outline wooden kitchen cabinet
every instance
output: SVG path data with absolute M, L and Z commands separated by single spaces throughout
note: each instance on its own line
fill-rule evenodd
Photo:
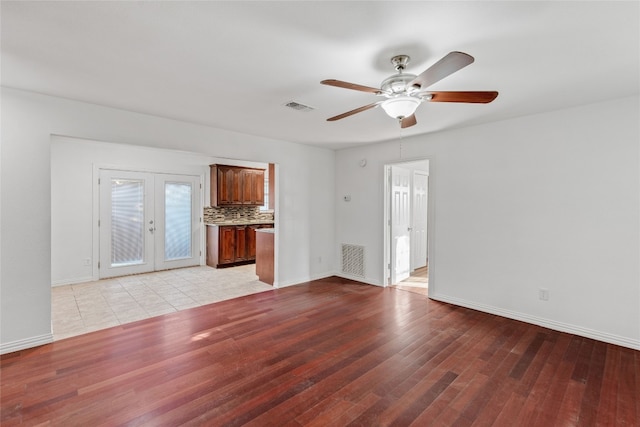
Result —
M 248 260 L 247 247 L 247 235 L 251 233 L 247 233 L 248 226 L 235 226 L 235 262 L 240 262 Z
M 266 232 L 262 231 L 257 233 L 256 239 L 257 243 L 256 268 L 256 274 L 261 282 L 273 285 L 274 281 L 274 236 L 273 232 Z
M 206 251 L 206 264 L 213 267 L 217 267 L 221 265 L 232 265 L 235 261 L 236 232 L 235 227 L 217 226 L 207 226 Z
M 241 204 L 242 199 L 241 176 L 241 171 L 237 168 L 219 166 L 211 169 L 211 202 L 212 206 L 225 205 L 234 205 Z
M 256 260 L 256 246 L 257 248 L 256 230 L 262 228 L 273 228 L 273 224 L 258 224 L 254 225 L 247 226 L 247 257 L 252 260 Z
M 248 258 L 255 259 L 256 255 L 256 230 L 262 227 L 260 225 L 251 225 L 247 227 L 248 232 L 247 235 L 247 246 L 246 244 L 247 254 Z
M 260 206 L 264 205 L 264 170 L 258 169 L 243 169 L 243 182 L 242 186 L 243 192 L 243 204 Z
M 264 203 L 264 170 L 260 169 L 248 168 L 224 165 L 210 165 L 211 173 L 211 184 L 210 192 L 211 206 L 262 206 Z
M 219 251 L 218 262 L 222 264 L 232 263 L 236 261 L 236 240 L 237 240 L 235 227 L 219 227 L 219 236 L 218 241 Z
M 273 227 L 273 224 L 254 224 L 250 225 L 231 225 L 207 226 L 207 265 L 216 268 L 249 263 L 255 262 L 256 254 L 256 229 L 266 227 Z

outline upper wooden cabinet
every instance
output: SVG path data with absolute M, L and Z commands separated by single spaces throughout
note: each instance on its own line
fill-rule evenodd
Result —
M 264 175 L 265 171 L 261 169 L 248 168 L 224 165 L 211 165 L 211 185 L 210 192 L 211 206 L 232 206 L 236 205 L 251 206 L 262 206 L 264 203 Z

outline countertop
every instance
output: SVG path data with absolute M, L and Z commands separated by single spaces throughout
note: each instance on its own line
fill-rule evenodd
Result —
M 238 220 L 236 221 L 229 221 L 217 223 L 207 223 L 204 225 L 211 226 L 223 226 L 244 225 L 268 224 L 274 224 L 274 221 L 260 220 L 253 220 L 249 221 L 245 220 Z
M 256 232 L 267 233 L 272 233 L 272 235 L 275 231 L 275 229 L 273 228 L 259 228 L 261 229 L 257 229 Z

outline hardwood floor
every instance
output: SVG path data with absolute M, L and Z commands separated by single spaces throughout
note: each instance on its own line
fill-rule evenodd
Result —
M 640 419 L 640 352 L 430 300 L 421 295 L 392 288 L 382 288 L 331 278 L 172 313 L 58 341 L 51 344 L 1 357 L 1 426 L 17 425 L 92 426 L 166 426 L 189 425 L 224 426 L 468 426 L 472 425 L 521 426 L 634 426 Z
M 410 277 L 393 286 L 394 288 L 402 290 L 421 294 L 428 297 L 428 267 L 426 266 L 421 268 L 417 269 L 411 273 Z

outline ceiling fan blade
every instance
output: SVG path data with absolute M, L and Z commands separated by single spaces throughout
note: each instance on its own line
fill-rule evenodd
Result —
M 431 95 L 430 102 L 447 102 L 470 103 L 491 103 L 498 95 L 498 91 L 435 91 L 433 92 L 426 92 L 425 95 Z
M 333 79 L 328 79 L 320 82 L 321 84 L 343 88 L 349 89 L 371 93 L 378 94 L 382 92 L 381 89 L 351 83 Z
M 376 107 L 384 101 L 380 101 L 367 105 L 363 106 L 347 112 L 341 114 L 327 119 L 327 121 L 334 121 L 342 119 L 357 113 L 359 113 Z
M 401 128 L 405 128 L 416 125 L 417 123 L 417 121 L 414 113 L 410 116 L 406 117 L 401 120 Z
M 415 79 L 408 83 L 406 87 L 412 87 L 425 88 L 472 63 L 475 59 L 466 53 L 454 51 L 448 54 L 415 78 Z

